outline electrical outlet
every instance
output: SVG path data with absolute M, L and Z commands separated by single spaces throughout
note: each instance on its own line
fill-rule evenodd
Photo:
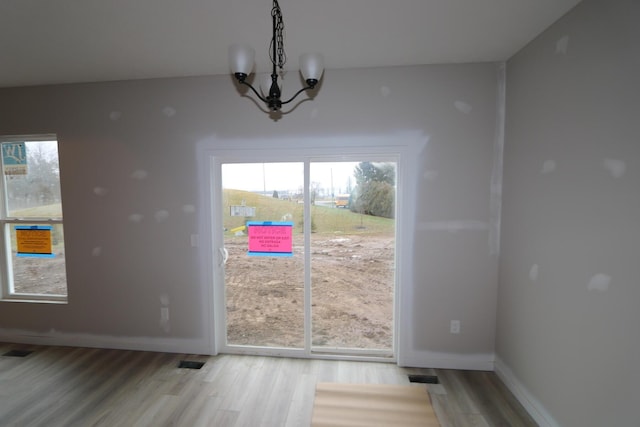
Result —
M 452 320 L 450 323 L 450 333 L 453 334 L 459 334 L 460 332 L 461 326 L 461 322 L 458 320 Z

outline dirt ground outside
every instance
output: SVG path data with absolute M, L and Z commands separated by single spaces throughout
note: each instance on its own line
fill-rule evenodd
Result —
M 393 335 L 393 305 L 395 244 L 393 235 L 377 235 L 357 234 L 351 235 L 313 234 L 311 248 L 312 345 L 318 347 L 392 350 Z M 225 244 L 230 256 L 225 268 L 227 319 L 227 339 L 229 344 L 303 348 L 304 344 L 304 248 L 302 235 L 294 236 L 294 256 L 289 258 L 253 257 L 247 255 L 247 236 L 226 237 Z M 13 257 L 13 268 L 15 292 L 57 295 L 67 295 L 64 257 L 46 258 Z
M 393 307 L 395 242 L 392 235 L 314 235 L 311 244 L 311 259 L 312 345 L 327 348 L 376 349 L 392 350 Z M 225 246 L 229 253 L 229 259 L 225 267 L 227 306 L 227 338 L 229 344 L 304 348 L 304 265 L 302 236 L 294 236 L 294 256 L 290 258 L 252 257 L 247 255 L 247 237 L 226 238 Z
M 63 254 L 58 254 L 53 258 L 18 257 L 13 254 L 13 267 L 14 289 L 15 293 L 26 293 L 52 295 L 67 295 L 67 291 L 65 261 Z

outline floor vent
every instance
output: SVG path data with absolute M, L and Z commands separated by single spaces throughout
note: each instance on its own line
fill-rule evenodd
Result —
M 439 381 L 437 376 L 431 375 L 408 375 L 410 383 L 416 383 L 435 384 L 439 384 Z
M 195 369 L 200 369 L 204 366 L 205 362 L 189 361 L 183 360 L 179 362 L 179 364 L 178 368 Z
M 8 352 L 3 354 L 2 356 L 11 357 L 25 357 L 33 353 L 33 351 L 23 350 L 12 350 Z

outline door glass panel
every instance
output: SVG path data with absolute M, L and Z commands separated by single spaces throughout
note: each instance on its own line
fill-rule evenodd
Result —
M 311 230 L 311 300 L 312 348 L 316 350 L 345 349 L 393 351 L 393 314 L 395 279 L 395 224 L 396 164 L 392 162 L 377 163 L 369 162 L 355 162 L 319 163 L 310 164 Z
M 299 348 L 304 348 L 304 257 L 303 210 L 304 163 L 228 163 L 222 165 L 222 213 L 224 233 L 224 247 L 228 255 L 224 270 L 226 309 L 227 345 Z M 290 231 L 292 254 L 282 253 L 263 242 L 261 251 L 249 248 L 249 223 L 269 222 L 283 224 L 285 234 Z

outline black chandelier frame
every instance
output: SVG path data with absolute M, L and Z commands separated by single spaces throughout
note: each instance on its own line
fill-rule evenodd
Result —
M 273 6 L 271 11 L 272 21 L 272 37 L 270 45 L 270 58 L 272 63 L 271 84 L 269 89 L 269 93 L 266 97 L 261 95 L 247 80 L 248 74 L 240 72 L 233 73 L 240 85 L 248 86 L 259 99 L 268 105 L 269 109 L 273 111 L 279 111 L 282 106 L 291 102 L 304 91 L 314 89 L 320 80 L 311 78 L 305 80 L 306 86 L 297 91 L 292 97 L 284 101 L 281 98 L 282 94 L 278 81 L 278 69 L 283 70 L 286 59 L 286 55 L 284 49 L 284 24 L 281 9 L 277 0 L 273 0 Z

